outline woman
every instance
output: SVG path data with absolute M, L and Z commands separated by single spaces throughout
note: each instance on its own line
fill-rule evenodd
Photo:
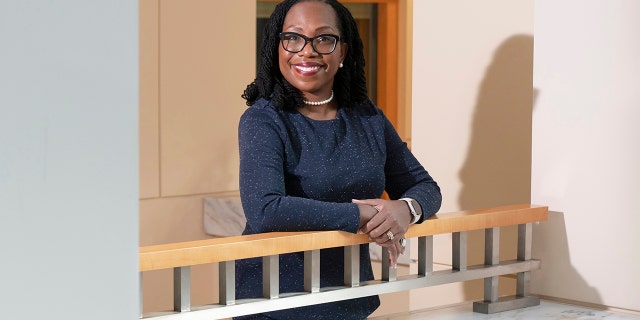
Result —
M 279 231 L 334 230 L 366 233 L 375 242 L 389 249 L 392 266 L 404 249 L 404 234 L 411 223 L 418 223 L 438 211 L 441 201 L 440 190 L 436 183 L 410 152 L 385 116 L 368 98 L 365 84 L 363 47 L 354 19 L 346 8 L 334 0 L 287 0 L 277 6 L 266 27 L 261 52 L 262 61 L 255 81 L 248 86 L 243 95 L 249 107 L 242 116 L 239 127 L 240 159 L 240 194 L 247 221 L 245 234 Z M 242 317 L 237 319 L 364 319 L 379 306 L 378 296 L 369 297 Z M 261 258 L 238 261 L 236 273 L 237 299 L 262 297 L 262 273 Z M 303 253 L 280 255 L 280 292 L 304 292 Z M 321 287 L 344 285 L 343 248 L 321 250 Z M 372 280 L 373 276 L 367 244 L 360 249 L 360 280 Z M 379 199 L 386 190 L 391 200 Z

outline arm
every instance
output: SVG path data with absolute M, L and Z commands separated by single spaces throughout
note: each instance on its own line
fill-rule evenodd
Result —
M 383 115 L 384 121 L 385 142 L 387 157 L 385 164 L 386 190 L 392 200 L 375 199 L 355 200 L 360 205 L 368 205 L 377 207 L 381 211 L 373 217 L 361 228 L 362 232 L 369 234 L 370 238 L 390 250 L 391 262 L 394 266 L 398 255 L 405 251 L 400 242 L 408 228 L 412 216 L 406 202 L 398 199 L 403 198 L 411 198 L 415 200 L 414 205 L 415 210 L 422 213 L 418 223 L 437 212 L 441 204 L 441 193 L 437 184 L 412 154 L 405 143 L 401 139 L 389 121 Z M 386 233 L 391 232 L 394 236 L 392 240 Z
M 415 199 L 418 205 L 415 210 L 422 210 L 422 215 L 420 219 L 417 223 L 421 223 L 425 219 L 433 215 L 440 209 L 442 198 L 439 186 L 419 162 L 407 147 L 406 143 L 402 141 L 389 121 L 385 119 L 385 136 L 387 148 L 387 160 L 385 168 L 386 178 L 386 189 L 391 199 L 410 198 Z
M 240 170 L 240 191 L 243 208 L 247 219 L 248 232 L 257 233 L 275 231 L 334 230 L 342 230 L 355 233 L 360 225 L 359 211 L 357 205 L 350 203 L 342 203 L 324 202 L 306 198 L 289 196 L 286 192 L 285 175 L 286 148 L 288 143 L 287 132 L 283 122 L 274 111 L 256 108 L 249 108 L 242 116 L 239 126 Z

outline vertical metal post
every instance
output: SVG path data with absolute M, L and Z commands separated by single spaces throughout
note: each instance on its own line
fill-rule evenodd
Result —
M 497 278 L 495 282 L 491 279 L 498 277 L 485 278 L 484 301 L 478 301 L 473 303 L 473 311 L 488 314 L 538 305 L 540 304 L 540 299 L 534 296 L 530 296 L 528 292 L 529 288 L 529 279 L 530 271 L 517 273 L 517 281 L 516 296 L 506 299 L 498 298 L 497 294 L 498 290 Z M 498 228 L 486 229 L 485 234 L 485 264 L 499 265 L 499 235 Z M 532 223 L 527 224 L 522 224 L 518 226 L 518 260 L 523 261 L 531 259 L 531 239 Z
M 499 264 L 499 250 L 500 228 L 487 228 L 485 231 L 485 250 L 484 265 L 495 265 Z M 499 277 L 496 276 L 484 278 L 484 301 L 489 302 L 496 302 L 498 299 L 498 285 Z
M 389 281 L 387 282 L 395 281 L 397 278 L 397 268 L 392 268 L 390 265 L 390 255 L 388 250 L 385 246 L 382 249 L 382 281 Z
M 433 271 L 433 236 L 418 237 L 418 275 L 424 275 L 431 274 Z
M 522 261 L 531 260 L 532 233 L 532 223 L 518 225 L 518 249 L 517 256 L 518 260 Z M 521 272 L 517 274 L 516 292 L 516 296 L 520 297 L 524 297 L 529 295 L 530 283 L 530 272 Z
M 173 268 L 174 290 L 174 311 L 183 312 L 191 311 L 190 310 L 190 266 L 179 267 Z
M 139 319 L 142 319 L 143 317 L 143 273 L 141 272 L 139 272 Z
M 353 245 L 344 247 L 344 282 L 347 287 L 355 287 L 359 286 L 360 282 L 360 245 Z
M 231 260 L 229 261 L 224 261 L 219 263 L 219 304 L 224 305 L 235 305 L 235 260 Z
M 306 292 L 316 293 L 320 291 L 320 250 L 313 250 L 309 251 L 304 251 L 304 288 Z
M 518 225 L 518 249 L 517 256 L 518 260 L 522 261 L 531 260 L 532 232 L 532 223 L 528 223 L 526 224 L 522 224 Z
M 278 298 L 279 294 L 279 255 L 272 255 L 270 256 L 263 256 L 263 297 L 270 299 Z
M 462 271 L 467 269 L 467 232 L 454 232 L 452 235 L 452 267 L 454 270 L 458 270 Z

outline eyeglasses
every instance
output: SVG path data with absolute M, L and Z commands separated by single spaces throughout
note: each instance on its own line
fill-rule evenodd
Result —
M 311 43 L 313 50 L 319 54 L 330 54 L 335 50 L 337 43 L 340 39 L 339 35 L 329 34 L 321 34 L 311 38 L 305 36 L 294 32 L 281 32 L 279 35 L 283 48 L 287 51 L 293 53 L 297 53 L 303 50 L 307 43 Z

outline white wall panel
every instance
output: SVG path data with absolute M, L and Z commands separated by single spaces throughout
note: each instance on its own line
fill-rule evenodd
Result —
M 640 150 L 639 146 L 640 128 L 637 124 L 640 115 L 640 2 L 633 0 L 580 0 L 546 1 L 537 0 L 536 4 L 534 84 L 538 94 L 533 117 L 532 202 L 549 205 L 552 211 L 550 221 L 534 228 L 534 255 L 543 258 L 543 269 L 533 275 L 534 291 L 544 295 L 640 311 L 640 273 L 639 227 L 640 223 Z
M 0 238 L 2 288 L 0 292 L 1 319 L 136 319 L 138 312 L 138 134 L 138 1 L 105 0 L 87 1 L 51 1 L 9 0 L 0 2 Z

